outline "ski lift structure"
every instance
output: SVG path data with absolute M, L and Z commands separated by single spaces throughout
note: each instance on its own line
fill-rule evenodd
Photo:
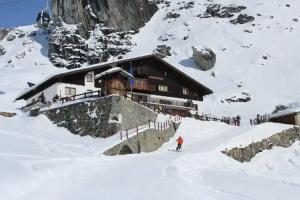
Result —
M 42 11 L 38 13 L 36 20 L 36 23 L 38 27 L 44 29 L 48 28 L 48 27 L 50 23 L 51 19 L 48 7 L 48 0 L 47 1 L 46 7 L 42 10 Z

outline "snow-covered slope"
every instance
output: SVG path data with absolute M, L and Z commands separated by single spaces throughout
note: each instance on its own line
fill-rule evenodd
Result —
M 276 148 L 271 151 L 262 153 L 255 157 L 252 162 L 242 164 L 220 153 L 229 144 L 239 145 L 238 141 L 233 139 L 239 136 L 239 141 L 250 132 L 254 133 L 254 137 L 263 130 L 269 133 L 274 133 L 288 127 L 277 127 L 272 124 L 266 124 L 262 127 L 233 127 L 222 123 L 210 122 L 201 122 L 190 119 L 185 119 L 176 136 L 167 143 L 157 152 L 146 154 L 109 157 L 100 154 L 110 145 L 119 139 L 115 137 L 104 140 L 95 140 L 88 137 L 83 138 L 69 134 L 68 132 L 52 124 L 43 116 L 34 119 L 28 124 L 28 119 L 23 117 L 9 120 L 0 117 L 1 129 L 0 134 L 1 138 L 0 169 L 1 178 L 0 183 L 0 198 L 7 200 L 17 199 L 22 200 L 55 199 L 60 200 L 104 199 L 223 199 L 238 200 L 243 199 L 247 200 L 258 199 L 268 200 L 283 199 L 297 199 L 300 194 L 299 186 L 300 182 L 299 175 L 300 161 L 299 157 L 300 147 L 298 143 L 287 149 Z M 182 135 L 185 141 L 182 152 L 168 151 L 175 148 L 177 135 Z M 17 120 L 20 126 L 13 126 Z

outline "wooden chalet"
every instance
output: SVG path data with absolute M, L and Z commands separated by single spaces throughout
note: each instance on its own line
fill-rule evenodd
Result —
M 27 105 L 31 105 L 38 101 L 40 96 L 43 95 L 47 102 L 52 102 L 55 96 L 60 99 L 65 98 L 70 98 L 75 95 L 86 93 L 91 93 L 98 91 L 104 96 L 116 94 L 130 98 L 134 101 L 138 102 L 158 111 L 173 114 L 187 115 L 192 111 L 198 111 L 200 102 L 203 101 L 203 96 L 213 93 L 210 89 L 195 80 L 154 54 L 145 56 L 122 60 L 112 63 L 97 64 L 89 67 L 65 72 L 66 73 L 57 74 L 30 88 L 17 97 L 16 100 L 23 99 L 27 101 Z

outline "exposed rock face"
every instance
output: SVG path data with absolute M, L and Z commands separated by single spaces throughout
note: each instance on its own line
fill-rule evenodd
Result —
M 175 13 L 169 12 L 171 13 L 167 13 L 166 18 L 173 18 L 175 19 L 181 16 L 179 15 L 181 14 Z
M 94 100 L 77 103 L 58 108 L 41 112 L 44 114 L 52 121 L 59 126 L 67 128 L 71 133 L 80 135 L 82 136 L 89 135 L 93 137 L 103 137 L 103 138 L 111 136 L 121 130 L 131 129 L 139 125 L 143 125 L 148 123 L 148 120 L 155 121 L 157 117 L 156 113 L 134 102 L 128 100 L 119 96 L 112 96 L 108 97 L 105 97 Z
M 6 49 L 0 44 L 0 55 L 4 55 L 6 53 Z
M 0 112 L 0 116 L 7 117 L 12 117 L 16 116 L 16 113 L 6 112 Z
M 229 18 L 234 16 L 233 12 L 234 13 L 238 13 L 247 8 L 243 6 L 237 6 L 233 5 L 227 6 L 223 6 L 219 4 L 211 4 L 207 6 L 206 14 L 207 14 L 213 17 L 225 18 Z
M 158 8 L 156 4 L 151 1 L 147 0 L 131 0 L 129 1 L 121 0 L 58 0 L 51 0 L 51 7 L 54 18 L 61 17 L 63 21 L 69 24 L 77 24 L 82 23 L 86 30 L 93 30 L 95 25 L 103 22 L 107 27 L 111 27 L 124 30 L 126 31 L 139 28 L 145 25 L 145 23 L 149 21 Z
M 285 148 L 289 147 L 294 143 L 297 141 L 300 141 L 300 129 L 299 127 L 295 127 L 284 131 L 280 133 L 275 134 L 270 137 L 269 137 L 258 142 L 252 143 L 247 146 L 243 148 L 234 148 L 228 151 L 223 151 L 223 153 L 241 162 L 250 162 L 252 158 L 256 156 L 259 153 L 265 150 L 269 150 L 273 148 L 274 146 L 285 147 Z
M 162 45 L 158 45 L 157 48 L 152 52 L 155 54 L 161 57 L 161 58 L 165 58 L 165 57 L 173 55 L 171 53 L 171 48 L 170 46 Z
M 226 102 L 231 103 L 243 102 L 247 102 L 251 101 L 251 95 L 248 93 L 244 92 L 239 96 L 235 96 L 225 99 Z
M 212 50 L 208 48 L 204 48 L 200 50 L 194 47 L 192 47 L 193 51 L 193 57 L 196 63 L 200 69 L 206 71 L 211 69 L 215 66 L 216 60 L 216 55 Z
M 83 37 L 80 33 L 81 29 L 80 26 L 72 26 L 66 25 L 63 23 L 59 26 L 58 26 L 53 30 L 49 40 L 49 57 L 51 61 L 56 67 L 60 67 L 75 68 L 80 67 L 83 63 L 92 64 L 103 62 L 107 61 L 111 54 L 113 56 L 123 55 L 126 53 L 128 53 L 133 45 L 131 42 L 131 35 L 136 32 L 132 31 L 126 32 L 118 31 L 112 28 L 107 28 L 101 25 L 96 25 L 95 31 L 90 32 L 90 37 L 87 39 Z
M 0 41 L 8 34 L 10 30 L 8 29 L 4 29 L 0 28 Z
M 229 21 L 233 24 L 244 24 L 249 22 L 254 21 L 255 18 L 253 16 L 249 16 L 245 14 L 240 14 L 236 19 Z

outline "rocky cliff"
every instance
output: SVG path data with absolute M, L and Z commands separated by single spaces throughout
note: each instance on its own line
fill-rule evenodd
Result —
M 139 28 L 145 25 L 146 22 L 150 20 L 150 19 L 157 10 L 158 9 L 155 3 L 151 2 L 148 0 L 82 0 L 51 0 L 51 7 L 54 18 L 59 18 L 60 16 L 62 20 L 68 24 L 77 24 L 81 23 L 86 29 L 90 30 L 94 29 L 95 24 L 104 23 L 109 27 L 120 29 L 126 31 Z
M 51 8 L 53 15 L 54 26 L 49 41 L 49 50 L 48 55 L 52 63 L 57 67 L 75 68 L 80 67 L 84 64 L 93 64 L 101 62 L 106 62 L 110 56 L 120 57 L 129 52 L 134 44 L 131 41 L 131 35 L 137 33 L 140 28 L 149 20 L 158 9 L 157 5 L 151 1 L 147 0 L 131 0 L 129 1 L 123 0 L 51 0 Z

